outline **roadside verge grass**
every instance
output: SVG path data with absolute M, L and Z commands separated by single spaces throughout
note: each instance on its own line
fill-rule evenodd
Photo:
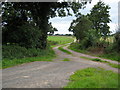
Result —
M 68 54 L 73 54 L 71 52 L 65 49 L 62 48 L 64 47 L 59 47 L 58 49 Z
M 26 63 L 37 61 L 52 61 L 52 59 L 56 57 L 55 52 L 51 49 L 48 51 L 43 52 L 43 54 L 39 56 L 33 57 L 28 57 L 17 59 L 10 59 L 12 60 L 8 59 L 3 59 L 2 62 L 2 67 L 3 69 L 6 68 L 14 66 L 21 64 Z
M 112 60 L 120 62 L 120 54 L 113 52 L 100 54 L 99 52 L 99 54 L 97 53 L 98 54 L 93 53 L 86 49 L 87 50 L 82 50 L 80 49 L 80 45 L 77 43 L 73 43 L 69 45 L 71 46 L 67 47 L 72 50 L 77 52 L 86 54 L 99 57 Z
M 98 58 L 91 58 L 82 56 L 79 58 L 81 58 L 94 61 L 100 62 L 109 63 L 107 64 L 111 66 L 111 67 L 120 69 L 120 65 L 118 64 L 114 64 L 107 61 L 102 60 Z
M 107 71 L 101 68 L 87 68 L 85 69 L 76 71 L 73 75 L 71 75 L 69 80 L 71 81 L 63 88 L 118 88 L 118 74 L 111 71 Z

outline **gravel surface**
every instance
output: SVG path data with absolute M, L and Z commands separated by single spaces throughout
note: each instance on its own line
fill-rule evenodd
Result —
M 115 72 L 118 72 L 118 69 L 114 68 L 111 67 L 106 64 L 98 62 L 91 61 L 89 60 L 81 59 L 80 56 L 82 54 L 79 54 L 79 55 L 72 51 L 73 54 L 71 55 L 69 55 L 59 50 L 58 51 L 58 47 L 53 47 L 54 50 L 57 55 L 57 57 L 52 61 L 54 62 L 48 62 L 38 61 L 24 64 L 9 68 L 5 69 L 2 70 L 2 75 L 3 73 L 2 80 L 2 87 L 5 88 L 59 88 L 64 86 L 68 83 L 68 79 L 70 75 L 74 74 L 75 71 L 81 69 L 83 69 L 89 67 L 102 67 L 106 69 L 107 70 L 111 70 Z M 67 58 L 71 60 L 69 61 L 61 61 L 65 58 Z M 65 48 L 66 50 L 66 47 Z

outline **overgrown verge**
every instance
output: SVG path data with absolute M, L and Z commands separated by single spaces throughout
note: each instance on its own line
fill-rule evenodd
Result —
M 85 69 L 76 71 L 73 75 L 71 75 L 69 80 L 71 81 L 63 88 L 118 88 L 119 85 L 118 80 L 118 74 L 111 71 L 107 71 L 101 68 L 87 68 Z
M 98 58 L 91 58 L 82 56 L 79 58 L 81 58 L 94 61 L 106 63 L 111 66 L 111 67 L 120 69 L 120 65 L 118 64 L 114 64 L 107 61 L 102 60 Z
M 113 60 L 118 61 L 120 61 L 120 53 L 116 52 L 117 51 L 112 49 L 113 46 L 109 46 L 104 48 L 105 47 L 97 47 L 99 46 L 94 47 L 84 48 L 84 49 L 80 47 L 82 46 L 81 43 L 72 43 L 68 48 L 74 51 L 82 53 L 89 54 L 91 55 L 100 57 Z
M 3 52 L 2 55 L 3 53 L 2 68 L 5 68 L 13 66 L 20 64 L 31 62 L 36 61 L 52 61 L 52 58 L 56 57 L 55 56 L 55 54 L 53 50 L 49 46 L 45 49 L 44 50 L 36 48 L 28 48 L 27 50 L 27 48 L 16 45 L 9 45 L 1 47 L 3 48 Z

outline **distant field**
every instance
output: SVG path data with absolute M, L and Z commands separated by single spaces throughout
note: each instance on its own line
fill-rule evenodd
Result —
M 48 40 L 50 41 L 54 41 L 58 43 L 58 45 L 60 45 L 72 42 L 74 41 L 74 38 L 71 36 L 48 36 Z

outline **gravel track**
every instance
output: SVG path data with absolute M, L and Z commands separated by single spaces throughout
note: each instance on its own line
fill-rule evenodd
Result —
M 106 64 L 83 59 L 79 57 L 83 54 L 79 53 L 77 53 L 71 50 L 67 49 L 67 47 L 63 47 L 66 49 L 72 52 L 74 54 L 70 55 L 65 53 L 59 50 L 58 49 L 59 46 L 56 47 L 53 48 L 53 49 L 57 55 L 57 57 L 51 62 L 38 61 L 24 64 L 9 68 L 5 69 L 2 70 L 2 75 L 3 73 L 2 80 L 2 87 L 5 88 L 59 88 L 64 86 L 68 83 L 68 79 L 70 75 L 71 75 L 77 70 L 83 69 L 89 67 L 96 67 L 94 68 L 100 67 L 105 68 L 107 70 L 111 70 L 115 72 L 118 72 L 118 69 L 114 68 L 111 67 Z M 61 61 L 65 58 L 67 58 L 71 60 L 69 61 Z

